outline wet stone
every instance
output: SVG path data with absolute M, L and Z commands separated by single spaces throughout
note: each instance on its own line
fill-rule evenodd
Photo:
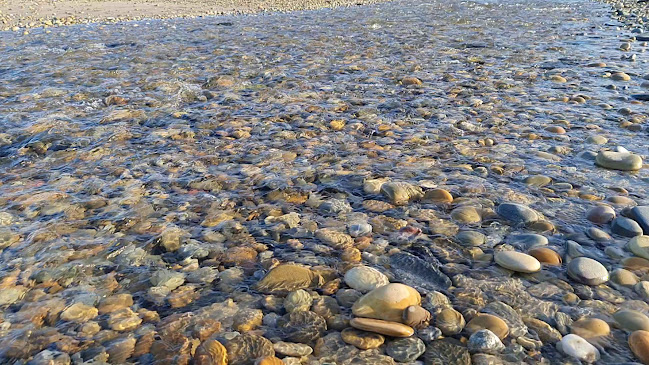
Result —
M 381 334 L 392 337 L 409 337 L 414 334 L 414 330 L 409 326 L 396 322 L 367 318 L 355 318 L 350 321 L 350 325 L 355 328 L 362 330 Z
M 600 359 L 600 354 L 597 348 L 592 345 L 584 339 L 574 334 L 570 334 L 564 337 L 561 341 L 557 343 L 557 348 L 567 355 L 574 358 L 588 363 L 592 363 Z
M 308 344 L 313 342 L 322 336 L 327 329 L 327 325 L 325 319 L 316 313 L 309 311 L 295 311 L 284 316 L 278 320 L 277 325 L 283 339 L 293 342 L 304 343 Z
M 505 347 L 499 338 L 494 333 L 487 329 L 483 329 L 473 333 L 470 337 L 467 344 L 468 350 L 472 353 L 479 353 L 496 354 L 502 351 Z
M 600 151 L 596 158 L 596 164 L 601 167 L 609 169 L 628 171 L 632 171 L 639 170 L 643 164 L 642 158 L 640 156 L 627 152 Z
M 407 325 L 416 329 L 422 329 L 428 326 L 431 320 L 431 313 L 422 307 L 418 305 L 411 305 L 404 310 L 403 314 L 403 318 L 402 322 Z
M 467 246 L 479 246 L 485 243 L 487 238 L 484 234 L 476 231 L 460 231 L 455 237 L 462 245 Z
M 392 283 L 375 289 L 366 294 L 362 297 L 353 305 L 352 310 L 353 314 L 357 316 L 371 318 L 380 319 L 395 322 L 402 322 L 403 311 L 411 305 L 419 305 L 421 302 L 421 296 L 415 289 L 406 285 L 398 283 Z
M 390 256 L 390 260 L 391 270 L 395 276 L 401 281 L 418 289 L 427 291 L 445 289 L 451 285 L 451 280 L 439 269 L 439 265 L 434 262 L 427 261 L 406 252 L 401 252 Z
M 471 365 L 471 357 L 467 347 L 457 340 L 452 338 L 446 338 L 434 341 L 427 345 L 424 355 L 425 363 L 430 364 L 443 364 L 466 365 Z
M 283 293 L 301 289 L 313 288 L 319 286 L 323 281 L 322 277 L 306 267 L 295 265 L 285 264 L 276 267 L 269 271 L 267 275 L 255 285 L 255 289 L 264 293 Z
M 341 332 L 341 334 L 343 341 L 360 349 L 366 350 L 370 349 L 374 349 L 380 347 L 384 343 L 385 339 L 382 335 L 375 333 L 358 330 L 351 328 L 347 328 Z
M 313 302 L 313 297 L 306 291 L 301 289 L 289 293 L 285 298 L 283 303 L 284 307 L 287 312 L 302 311 L 306 311 L 310 309 Z
M 570 277 L 581 283 L 588 285 L 598 285 L 608 281 L 609 277 L 608 270 L 600 263 L 592 259 L 584 257 L 579 257 L 570 262 L 567 267 L 567 272 Z
M 356 266 L 346 272 L 344 278 L 345 282 L 348 286 L 361 292 L 365 293 L 382 286 L 389 284 L 389 279 L 381 272 L 373 268 L 365 266 Z
M 502 267 L 516 272 L 527 273 L 531 273 L 539 271 L 541 268 L 540 262 L 532 256 L 522 253 L 514 251 L 500 251 L 495 256 L 496 263 Z
M 227 353 L 228 364 L 253 365 L 256 359 L 268 356 L 274 356 L 275 352 L 273 348 L 273 344 L 267 339 L 258 335 L 248 334 L 241 334 L 228 341 L 225 346 Z
M 586 217 L 589 221 L 600 224 L 606 224 L 616 218 L 616 214 L 614 209 L 607 205 L 597 205 L 589 210 L 586 215 Z
M 496 316 L 488 314 L 478 314 L 468 322 L 466 326 L 466 329 L 468 333 L 472 334 L 483 329 L 487 329 L 494 333 L 501 339 L 506 338 L 509 334 L 509 328 L 507 324 L 500 318 Z
M 649 317 L 643 313 L 639 311 L 630 309 L 623 309 L 618 311 L 613 314 L 613 318 L 616 322 L 619 327 L 625 330 L 630 331 L 642 330 L 649 331 Z
M 629 346 L 636 357 L 645 364 L 649 362 L 649 332 L 644 330 L 639 330 L 632 333 L 629 337 L 628 342 Z
M 381 193 L 387 198 L 390 203 L 397 205 L 405 205 L 412 201 L 420 199 L 424 196 L 423 192 L 421 188 L 405 182 L 389 182 L 382 185 L 380 189 Z
M 637 206 L 631 209 L 631 214 L 633 218 L 642 228 L 645 234 L 649 234 L 649 206 Z
M 623 217 L 616 217 L 611 224 L 611 229 L 613 233 L 627 237 L 633 237 L 637 236 L 642 235 L 643 231 L 638 223 L 629 218 Z
M 460 333 L 463 329 L 466 323 L 463 315 L 459 312 L 451 308 L 446 308 L 436 315 L 435 326 L 441 330 L 444 335 L 449 336 L 455 335 Z
M 537 212 L 530 208 L 524 205 L 516 203 L 503 203 L 498 206 L 497 211 L 498 215 L 507 220 L 515 224 L 526 224 L 533 223 L 539 220 L 539 216 Z
M 279 341 L 275 343 L 274 342 L 273 347 L 276 353 L 287 356 L 298 357 L 307 356 L 311 354 L 314 350 L 309 346 L 304 344 L 296 343 L 292 343 Z
M 424 342 L 420 339 L 416 337 L 411 337 L 409 338 L 398 339 L 389 342 L 386 348 L 386 353 L 398 362 L 412 362 L 416 360 L 425 352 L 426 348 Z

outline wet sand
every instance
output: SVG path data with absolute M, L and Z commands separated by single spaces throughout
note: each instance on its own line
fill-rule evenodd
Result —
M 283 0 L 178 0 L 174 1 L 164 0 L 137 0 L 133 1 L 75 0 L 52 1 L 36 0 L 29 1 L 17 0 L 0 1 L 0 30 L 23 31 L 27 28 L 44 27 L 77 24 L 104 22 L 110 23 L 131 20 L 154 19 L 181 18 L 230 14 L 246 14 L 269 11 L 290 11 L 345 6 L 352 6 L 381 2 L 374 0 L 305 0 L 301 1 Z

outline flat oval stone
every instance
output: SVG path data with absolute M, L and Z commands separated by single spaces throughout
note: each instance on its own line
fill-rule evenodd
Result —
M 396 322 L 401 322 L 403 317 L 403 311 L 408 307 L 412 305 L 420 305 L 421 301 L 421 296 L 415 289 L 406 285 L 398 283 L 392 283 L 373 290 L 361 297 L 352 307 L 353 314 L 360 317 L 365 317 L 379 319 Z
M 549 243 L 548 239 L 544 236 L 537 234 L 529 234 L 520 234 L 512 235 L 507 238 L 508 243 L 519 248 L 523 250 L 527 250 L 534 247 L 539 246 L 545 246 Z
M 365 331 L 373 332 L 393 337 L 409 337 L 413 335 L 414 331 L 412 328 L 401 323 L 367 318 L 355 318 L 350 321 L 350 325 L 355 328 Z
M 454 209 L 451 213 L 451 218 L 455 221 L 459 223 L 469 224 L 474 223 L 478 223 L 482 221 L 481 215 L 478 209 L 474 207 L 470 206 L 461 206 Z
M 600 357 L 599 351 L 587 341 L 579 336 L 574 334 L 570 334 L 563 337 L 561 341 L 556 345 L 560 350 L 567 355 L 582 361 L 590 363 L 597 361 Z
M 640 156 L 627 152 L 600 151 L 596 157 L 596 164 L 601 167 L 609 169 L 628 171 L 638 170 L 642 168 L 643 162 Z
M 643 313 L 635 310 L 629 309 L 622 309 L 613 314 L 613 317 L 619 326 L 624 329 L 628 331 L 635 331 L 640 330 L 649 331 L 649 317 Z
M 385 339 L 381 334 L 370 332 L 363 331 L 352 328 L 346 328 L 341 332 L 341 336 L 344 342 L 363 350 L 374 349 L 380 347 L 384 343 Z
M 386 346 L 386 353 L 391 357 L 397 361 L 407 363 L 415 361 L 418 358 L 425 352 L 426 348 L 424 343 L 421 339 L 414 337 L 403 338 L 392 341 Z
M 580 257 L 573 260 L 568 264 L 567 269 L 568 275 L 579 282 L 588 285 L 599 285 L 609 280 L 609 274 L 607 270 L 602 264 L 595 260 L 584 257 Z
M 644 330 L 639 330 L 632 333 L 629 337 L 628 342 L 629 346 L 636 357 L 640 360 L 645 364 L 649 364 L 649 332 Z
M 604 321 L 600 319 L 596 318 L 584 318 L 574 322 L 570 327 L 571 333 L 575 334 L 585 339 L 590 339 L 604 336 L 608 336 L 610 333 L 610 326 Z
M 537 212 L 530 208 L 524 205 L 516 203 L 503 203 L 498 206 L 496 212 L 503 218 L 516 224 L 526 224 L 535 222 L 539 220 L 540 218 Z
M 485 235 L 480 232 L 474 231 L 460 231 L 455 237 L 459 242 L 461 244 L 465 246 L 479 246 L 485 243 L 487 238 Z
M 496 316 L 488 314 L 480 313 L 470 320 L 466 326 L 467 331 L 472 334 L 480 330 L 485 329 L 489 330 L 498 336 L 501 340 L 507 337 L 509 333 L 509 328 L 507 324 L 500 318 Z
M 622 268 L 619 268 L 612 271 L 610 275 L 610 280 L 616 284 L 628 287 L 633 287 L 638 283 L 639 279 L 637 275 L 630 271 Z
M 647 259 L 649 259 L 649 236 L 642 235 L 631 238 L 627 246 L 631 252 L 633 252 L 637 256 Z
M 255 285 L 255 289 L 261 292 L 269 294 L 277 293 L 288 292 L 300 289 L 312 288 L 318 286 L 322 281 L 322 277 L 316 274 L 306 267 L 296 265 L 286 264 L 277 266 L 268 272 L 264 278 Z
M 541 268 L 540 262 L 532 256 L 522 253 L 514 251 L 499 251 L 494 257 L 497 264 L 507 269 L 518 272 L 525 273 L 531 273 L 539 271 Z
M 406 205 L 411 201 L 419 199 L 424 196 L 422 189 L 420 187 L 404 182 L 388 182 L 381 185 L 380 191 L 392 204 L 399 205 Z
M 306 356 L 310 355 L 313 351 L 311 347 L 305 344 L 297 343 L 293 343 L 287 342 L 279 341 L 273 344 L 275 352 L 286 356 L 290 356 L 297 357 Z
M 638 236 L 643 234 L 643 231 L 639 224 L 633 220 L 629 218 L 623 217 L 618 217 L 614 219 L 611 225 L 611 230 L 613 233 L 621 235 L 627 237 L 633 237 Z
M 607 205 L 597 205 L 589 210 L 586 215 L 586 218 L 590 221 L 594 223 L 601 224 L 605 224 L 615 219 L 616 215 L 615 210 L 611 207 Z
M 366 293 L 379 287 L 389 284 L 389 280 L 388 277 L 379 271 L 373 268 L 365 266 L 356 266 L 346 272 L 344 278 L 345 282 L 348 286 L 361 292 Z
M 560 266 L 562 263 L 562 259 L 560 255 L 555 251 L 549 248 L 545 247 L 535 247 L 528 251 L 528 255 L 529 254 L 537 259 L 540 263 L 548 265 L 556 266 Z
M 609 234 L 602 230 L 598 228 L 594 227 L 591 227 L 587 229 L 586 234 L 588 237 L 597 242 L 608 242 L 612 240 L 612 238 Z

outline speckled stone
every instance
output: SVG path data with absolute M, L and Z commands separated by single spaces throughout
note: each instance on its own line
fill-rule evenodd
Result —
M 589 258 L 583 257 L 579 257 L 570 262 L 567 267 L 567 271 L 569 276 L 579 282 L 588 285 L 598 285 L 606 282 L 609 278 L 609 274 L 606 268 L 599 262 Z
M 426 348 L 424 342 L 420 339 L 416 337 L 411 337 L 409 338 L 405 338 L 394 340 L 388 343 L 386 349 L 386 353 L 391 357 L 397 361 L 406 363 L 415 361 L 424 353 Z

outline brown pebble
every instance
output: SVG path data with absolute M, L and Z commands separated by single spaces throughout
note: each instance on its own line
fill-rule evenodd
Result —
M 531 256 L 535 257 L 538 261 L 544 264 L 555 266 L 561 265 L 562 261 L 561 256 L 555 251 L 549 248 L 545 247 L 537 247 L 529 250 L 528 252 Z
M 629 346 L 637 358 L 645 364 L 649 364 L 649 332 L 642 330 L 637 330 L 630 335 L 628 340 Z

